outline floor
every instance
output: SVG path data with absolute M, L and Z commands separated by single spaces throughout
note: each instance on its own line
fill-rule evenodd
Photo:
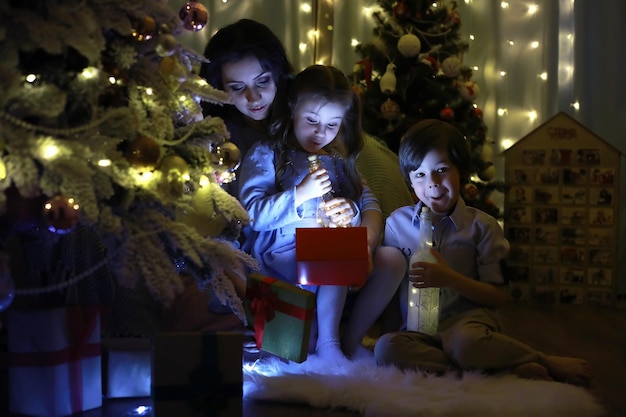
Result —
M 583 357 L 590 361 L 594 368 L 595 377 L 590 390 L 604 405 L 607 412 L 605 417 L 621 417 L 626 415 L 626 395 L 624 395 L 624 384 L 626 380 L 626 308 L 593 308 L 573 305 L 553 306 L 543 306 L 523 304 L 510 304 L 499 313 L 507 333 L 547 353 Z M 354 417 L 360 414 L 339 410 L 322 410 L 293 405 L 253 402 L 244 402 L 243 417 Z M 150 400 L 146 399 L 108 401 L 102 408 L 83 413 L 77 416 L 84 417 L 119 417 L 139 414 L 128 414 L 133 407 Z M 0 370 L 0 416 L 6 416 L 7 394 L 6 370 Z

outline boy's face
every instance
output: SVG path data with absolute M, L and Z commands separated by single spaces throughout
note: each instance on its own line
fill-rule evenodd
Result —
M 268 116 L 277 91 L 277 87 L 270 71 L 264 71 L 258 59 L 253 56 L 247 56 L 238 61 L 227 63 L 222 66 L 222 81 L 224 86 L 224 90 L 230 95 L 231 103 L 244 115 L 254 120 L 259 121 L 266 119 Z
M 441 217 L 448 214 L 454 207 L 458 199 L 460 192 L 460 174 L 457 168 L 450 160 L 447 151 L 443 149 L 436 149 L 428 152 L 425 156 L 420 166 L 415 170 L 409 173 L 411 185 L 416 195 L 424 204 L 430 208 L 434 216 Z
M 310 153 L 316 153 L 335 139 L 340 129 L 345 112 L 345 108 L 337 103 L 310 99 L 299 102 L 296 106 L 293 112 L 294 133 L 298 142 L 303 149 Z

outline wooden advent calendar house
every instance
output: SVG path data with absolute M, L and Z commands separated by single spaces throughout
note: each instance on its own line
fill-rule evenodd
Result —
M 559 113 L 505 151 L 505 181 L 508 186 L 504 203 L 505 210 L 504 231 L 511 244 L 511 251 L 507 263 L 507 271 L 511 281 L 511 299 L 519 301 L 547 304 L 581 304 L 609 306 L 615 304 L 616 288 L 616 270 L 618 255 L 618 188 L 620 152 L 565 113 Z

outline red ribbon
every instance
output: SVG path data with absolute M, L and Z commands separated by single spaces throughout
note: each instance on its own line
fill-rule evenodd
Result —
M 262 348 L 262 343 L 264 335 L 265 324 L 274 319 L 276 311 L 281 312 L 301 320 L 308 320 L 312 319 L 313 313 L 312 309 L 308 310 L 288 303 L 279 299 L 277 295 L 271 291 L 271 286 L 279 280 L 269 277 L 265 277 L 262 281 L 258 281 L 257 284 L 249 287 L 246 292 L 246 297 L 250 300 L 249 309 L 254 318 L 254 327 L 256 343 L 258 348 Z
M 34 367 L 55 366 L 66 363 L 68 364 L 70 387 L 70 401 L 72 414 L 83 410 L 83 394 L 82 367 L 81 360 L 84 358 L 100 356 L 101 352 L 101 343 L 86 344 L 96 328 L 99 309 L 97 306 L 65 306 L 68 332 L 68 348 L 50 352 L 11 352 L 9 356 L 9 365 L 15 367 Z

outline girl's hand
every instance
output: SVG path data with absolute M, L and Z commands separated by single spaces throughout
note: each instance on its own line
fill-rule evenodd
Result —
M 329 175 L 325 169 L 320 169 L 312 173 L 307 174 L 299 185 L 296 186 L 296 205 L 300 205 L 304 202 L 314 198 L 318 198 L 332 190 L 332 184 Z
M 350 225 L 356 214 L 356 210 L 354 208 L 354 203 L 349 199 L 342 197 L 337 197 L 327 202 L 326 202 L 321 205 L 325 212 L 335 224 L 341 227 L 342 226 Z

